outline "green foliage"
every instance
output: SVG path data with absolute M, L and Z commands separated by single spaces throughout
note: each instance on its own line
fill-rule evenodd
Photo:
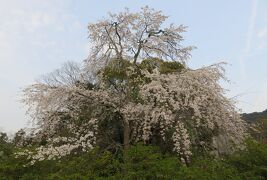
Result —
M 229 157 L 228 162 L 238 170 L 243 176 L 244 177 L 258 177 L 258 178 L 262 177 L 267 178 L 267 145 L 262 143 L 259 143 L 253 140 L 248 140 L 247 143 L 247 148 L 245 151 L 239 152 Z
M 5 177 L 8 179 L 70 179 L 94 179 L 98 177 L 102 177 L 102 178 L 111 176 L 119 171 L 120 167 L 119 161 L 109 152 L 102 152 L 97 148 L 89 152 L 78 155 L 73 155 L 64 158 L 58 161 L 50 161 L 46 160 L 44 161 L 38 162 L 31 166 L 22 166 L 26 164 L 22 159 L 9 158 L 9 160 L 1 164 L 0 165 L 0 177 Z
M 165 74 L 175 72 L 179 72 L 185 67 L 180 63 L 175 61 L 173 62 L 168 62 L 164 61 L 164 63 L 163 61 L 160 67 L 160 73 Z
M 12 155 L 13 149 L 13 145 L 12 143 L 8 141 L 8 137 L 6 133 L 4 133 L 0 132 L 0 163 L 6 160 Z
M 158 58 L 151 58 L 143 60 L 140 64 L 140 67 L 141 69 L 145 69 L 148 70 L 151 74 L 152 72 L 155 68 L 160 68 L 160 66 L 162 63 L 164 61 Z
M 181 72 L 185 67 L 181 63 L 174 61 L 169 62 L 161 60 L 162 59 L 156 58 L 148 58 L 150 59 L 146 59 L 141 62 L 140 67 L 147 70 L 151 73 L 153 70 L 157 68 L 161 74 L 166 74 L 176 72 Z
M 0 179 L 51 179 L 49 180 L 74 179 L 80 180 L 87 179 L 194 179 L 198 180 L 215 179 L 267 179 L 267 145 L 250 140 L 247 143 L 247 149 L 230 156 L 223 159 L 215 158 L 209 155 L 194 157 L 191 163 L 188 167 L 181 164 L 177 156 L 166 153 L 162 153 L 159 147 L 155 146 L 147 146 L 140 143 L 119 154 L 115 155 L 107 151 L 101 151 L 98 147 L 89 152 L 77 155 L 73 154 L 56 161 L 42 161 L 30 166 L 23 166 L 28 161 L 25 159 L 16 159 L 13 155 L 9 155 L 6 159 L 1 161 L 0 166 Z M 14 146 L 11 150 L 15 151 Z
M 166 154 L 161 153 L 159 148 L 154 146 L 145 146 L 141 144 L 137 144 L 136 146 L 133 146 L 128 150 L 125 153 L 126 162 L 124 164 L 124 171 L 123 176 L 127 179 L 172 179 L 176 177 L 178 171 L 181 166 L 181 164 L 177 158 L 177 157 Z
M 103 72 L 103 76 L 105 80 L 110 81 L 112 83 L 117 83 L 114 81 L 123 81 L 127 76 L 127 68 L 134 65 L 130 63 L 130 62 L 126 60 L 122 60 L 114 59 L 115 60 L 111 60 L 108 65 L 104 68 Z

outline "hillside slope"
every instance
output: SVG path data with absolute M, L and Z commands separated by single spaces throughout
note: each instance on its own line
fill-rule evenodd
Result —
M 245 113 L 241 115 L 242 119 L 243 119 L 248 122 L 251 126 L 250 132 L 253 137 L 258 140 L 262 142 L 267 143 L 267 109 L 261 112 Z
M 244 120 L 248 122 L 257 121 L 264 119 L 267 119 L 267 109 L 261 112 L 245 113 L 241 115 Z

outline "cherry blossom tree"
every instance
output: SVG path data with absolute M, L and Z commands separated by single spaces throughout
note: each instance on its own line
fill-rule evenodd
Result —
M 223 64 L 218 64 L 193 70 L 186 66 L 186 61 L 190 55 L 189 53 L 192 47 L 182 47 L 180 43 L 183 39 L 180 33 L 184 31 L 186 27 L 170 25 L 167 29 L 161 27 L 166 18 L 161 12 L 145 7 L 138 13 L 131 13 L 127 10 L 118 14 L 110 14 L 110 19 L 103 20 L 93 24 L 89 24 L 89 37 L 92 42 L 91 54 L 87 60 L 80 66 L 72 63 L 68 63 L 58 70 L 44 77 L 39 81 L 25 89 L 23 101 L 29 107 L 28 112 L 35 121 L 37 130 L 33 139 L 40 145 L 35 151 L 17 152 L 18 156 L 30 156 L 31 164 L 38 160 L 59 158 L 72 153 L 77 153 L 88 150 L 96 146 L 115 152 L 141 141 L 147 144 L 155 144 L 174 152 L 180 157 L 182 162 L 188 164 L 193 151 L 204 152 L 216 151 L 220 153 L 230 153 L 235 149 L 242 146 L 246 133 L 246 125 L 240 118 L 233 101 L 224 96 L 224 89 L 219 85 L 219 80 L 225 78 Z M 222 148 L 221 141 L 225 144 Z M 94 73 L 94 78 L 90 77 Z

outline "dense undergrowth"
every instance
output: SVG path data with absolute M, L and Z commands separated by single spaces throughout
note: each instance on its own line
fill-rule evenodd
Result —
M 47 160 L 38 162 L 31 166 L 25 166 L 27 159 L 16 159 L 13 154 L 15 148 L 9 143 L 1 143 L 0 170 L 0 179 L 69 179 L 267 179 L 267 145 L 251 140 L 247 142 L 247 149 L 236 153 L 230 156 L 218 159 L 208 155 L 199 154 L 194 156 L 189 166 L 183 165 L 175 155 L 162 153 L 158 147 L 139 144 L 135 146 L 131 146 L 129 150 L 119 153 L 115 155 L 107 151 L 102 151 L 96 148 L 89 152 L 78 155 L 73 154 L 65 157 L 59 160 L 49 161 Z

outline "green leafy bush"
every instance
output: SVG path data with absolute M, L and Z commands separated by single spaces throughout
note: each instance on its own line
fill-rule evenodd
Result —
M 161 74 L 166 74 L 174 72 L 180 72 L 185 68 L 184 65 L 179 62 L 175 61 L 164 61 L 158 58 L 150 58 L 143 60 L 140 65 L 140 68 L 148 70 L 151 74 L 155 68 L 158 68 Z
M 232 166 L 236 168 L 243 176 L 245 178 L 251 177 L 252 178 L 267 179 L 267 145 L 253 140 L 248 140 L 247 143 L 247 149 L 243 151 L 237 153 L 233 155 L 228 158 L 228 163 Z
M 107 151 L 101 151 L 98 147 L 89 152 L 77 155 L 73 154 L 65 157 L 60 160 L 49 161 L 47 160 L 38 162 L 31 166 L 25 166 L 27 159 L 17 159 L 11 154 L 6 158 L 1 160 L 0 167 L 0 179 L 47 179 L 56 180 L 65 179 L 70 180 L 75 179 L 79 180 L 88 179 L 197 179 L 195 180 L 204 179 L 258 179 L 267 179 L 267 145 L 250 140 L 247 143 L 247 149 L 222 159 L 215 158 L 209 155 L 195 156 L 189 166 L 183 165 L 176 156 L 168 153 L 162 153 L 159 147 L 155 146 L 147 146 L 140 143 L 134 146 L 131 146 L 128 150 L 115 155 Z M 2 143 L 0 150 L 4 148 Z M 12 147 L 12 153 L 16 149 Z

